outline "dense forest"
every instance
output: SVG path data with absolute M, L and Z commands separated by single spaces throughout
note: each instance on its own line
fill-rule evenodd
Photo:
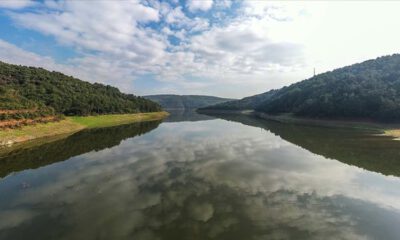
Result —
M 232 105 L 239 109 L 253 109 L 270 114 L 292 113 L 297 116 L 320 118 L 337 118 L 360 119 L 369 119 L 383 121 L 396 121 L 400 120 L 400 54 L 390 55 L 356 64 L 317 75 L 311 78 L 277 90 L 274 90 L 261 95 L 267 98 L 261 101 L 257 101 L 260 95 L 249 97 L 257 103 L 252 105 L 241 105 L 245 99 L 207 108 L 208 109 L 232 109 Z
M 235 100 L 233 99 L 221 98 L 212 96 L 194 95 L 179 95 L 165 94 L 160 95 L 155 95 L 143 96 L 146 98 L 156 102 L 160 104 L 162 108 L 171 109 L 194 109 L 225 102 Z
M 97 83 L 92 84 L 58 72 L 48 71 L 42 68 L 30 67 L 14 65 L 0 62 L 0 111 L 3 115 L 18 114 L 22 115 L 35 114 L 45 115 L 54 113 L 68 115 L 85 115 L 100 114 L 123 113 L 151 112 L 161 110 L 160 105 L 144 98 L 128 94 L 121 93 L 117 88 L 110 86 Z

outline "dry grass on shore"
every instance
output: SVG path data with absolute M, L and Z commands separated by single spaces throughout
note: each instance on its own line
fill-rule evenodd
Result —
M 388 129 L 390 130 L 385 130 L 384 133 L 384 135 L 389 136 L 396 138 L 396 140 L 400 140 L 400 129 Z
M 41 123 L 33 125 L 29 125 L 14 129 L 8 129 L 0 130 L 0 146 L 11 145 L 17 143 L 25 142 L 30 140 L 66 134 L 70 134 L 87 128 L 95 128 L 108 127 L 136 122 L 157 120 L 165 118 L 169 114 L 166 112 L 154 112 L 152 113 L 122 114 L 79 117 L 67 117 L 63 120 L 57 122 Z

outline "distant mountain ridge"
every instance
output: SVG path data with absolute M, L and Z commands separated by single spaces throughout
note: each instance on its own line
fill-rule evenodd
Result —
M 222 98 L 213 96 L 197 95 L 185 95 L 163 94 L 158 95 L 152 95 L 144 96 L 144 98 L 151 100 L 160 104 L 162 108 L 169 109 L 192 109 L 204 107 L 225 102 L 234 100 L 236 99 Z
M 243 98 L 239 100 L 236 100 L 220 103 L 202 108 L 200 109 L 207 110 L 252 110 L 256 109 L 260 105 L 272 97 L 277 91 L 278 90 L 270 90 L 270 91 L 248 97 Z
M 400 54 L 389 55 L 355 64 L 317 75 L 309 79 L 298 82 L 286 87 L 277 90 L 273 90 L 257 95 L 237 100 L 203 108 L 200 110 L 239 110 L 250 109 L 269 114 L 291 113 L 296 116 L 319 118 L 368 119 L 382 121 L 400 121 Z

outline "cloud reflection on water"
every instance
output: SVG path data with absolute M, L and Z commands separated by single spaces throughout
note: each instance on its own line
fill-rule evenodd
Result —
M 164 123 L 156 130 L 143 136 L 123 141 L 119 146 L 78 156 L 65 162 L 20 174 L 14 178 L 10 177 L 0 182 L 0 191 L 16 185 L 20 181 L 30 182 L 30 188 L 9 190 L 9 197 L 0 197 L 0 209 L 8 209 L 6 215 L 0 214 L 0 239 L 21 237 L 32 229 L 36 229 L 36 234 L 42 239 L 133 239 L 332 239 L 394 239 L 400 232 L 396 227 L 400 222 L 400 180 L 395 177 L 388 177 L 316 155 L 263 130 L 220 120 L 190 123 Z M 17 219 L 11 224 L 6 224 L 10 218 Z

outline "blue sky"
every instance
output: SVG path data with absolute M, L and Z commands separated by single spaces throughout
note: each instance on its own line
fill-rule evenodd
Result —
M 186 94 L 200 94 L 239 98 L 284 86 L 312 76 L 314 66 L 318 73 L 372 58 L 399 52 L 400 2 L 301 2 L 186 0 L 157 1 L 153 0 L 96 1 L 48 0 L 39 1 L 25 0 L 0 0 L 0 60 L 11 63 L 36 66 L 58 71 L 92 82 L 99 82 L 119 87 L 122 91 L 141 95 L 165 93 Z

